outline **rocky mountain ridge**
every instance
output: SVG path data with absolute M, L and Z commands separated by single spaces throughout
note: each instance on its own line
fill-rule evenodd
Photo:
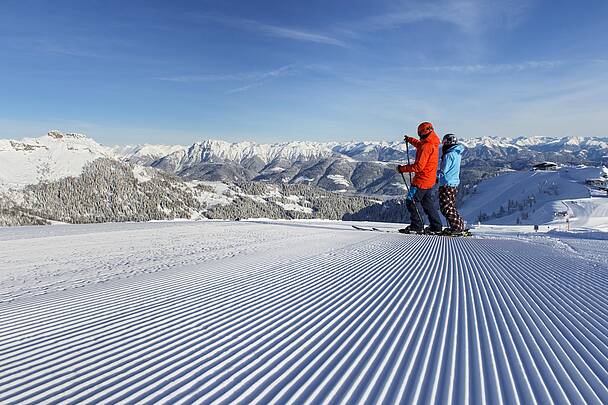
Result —
M 250 142 L 231 143 L 213 140 L 196 143 L 152 160 L 148 159 L 146 164 L 188 179 L 220 181 L 264 181 L 274 183 L 298 184 L 303 183 L 323 188 L 330 191 L 356 193 L 372 195 L 400 195 L 403 191 L 401 180 L 394 172 L 394 165 L 407 161 L 406 145 L 402 142 L 346 142 L 342 143 L 294 142 L 271 144 L 258 144 Z M 548 160 L 563 164 L 600 164 L 608 152 L 608 138 L 576 137 L 559 138 L 545 137 L 496 138 L 484 137 L 461 140 L 467 148 L 463 162 L 465 180 L 475 181 L 484 174 L 506 169 L 523 170 L 536 163 Z M 141 155 L 136 152 L 116 155 L 118 159 L 129 162 L 141 162 Z M 410 147 L 410 160 L 414 158 L 414 150 Z

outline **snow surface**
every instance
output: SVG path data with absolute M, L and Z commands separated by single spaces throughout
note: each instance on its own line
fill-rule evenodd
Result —
M 153 170 L 142 166 L 137 166 L 137 165 L 133 167 L 133 173 L 135 178 L 140 182 L 146 182 L 152 180 L 153 176 L 152 175 Z
M 608 199 L 604 194 L 600 195 L 591 191 L 584 183 L 586 179 L 598 176 L 600 169 L 592 167 L 568 167 L 555 171 L 530 171 L 508 172 L 484 181 L 477 186 L 476 192 L 465 199 L 461 211 L 462 215 L 471 223 L 475 223 L 480 213 L 492 214 L 499 211 L 501 206 L 506 209 L 509 200 L 521 203 L 528 201 L 533 197 L 534 203 L 525 208 L 529 218 L 519 221 L 524 224 L 545 224 L 566 229 L 565 218 L 556 218 L 556 212 L 568 212 L 571 228 L 608 230 Z M 485 220 L 483 224 L 514 225 L 523 212 L 518 210 L 499 217 Z
M 145 144 L 141 145 L 117 145 L 106 147 L 117 159 L 125 161 L 145 161 L 150 162 L 173 153 L 185 150 L 187 146 L 177 145 L 162 145 Z
M 196 185 L 201 184 L 211 187 L 212 191 L 208 191 L 196 190 L 195 196 L 201 204 L 203 204 L 207 209 L 217 205 L 228 205 L 235 199 L 228 185 L 222 182 L 198 181 L 192 181 L 184 183 L 189 187 L 194 188 Z
M 586 251 L 605 249 L 607 241 L 584 234 L 526 233 L 526 227 L 485 227 L 477 231 L 482 238 L 454 238 L 357 231 L 348 223 L 328 221 L 256 221 L 238 222 L 213 221 L 0 228 L 0 284 L 4 303 L 0 303 L 0 403 L 367 403 L 606 403 L 608 396 L 608 264 Z
M 336 185 L 343 185 L 348 187 L 351 186 L 350 182 L 342 175 L 329 175 L 326 177 L 333 181 Z
M 586 199 L 582 199 L 570 201 L 564 201 L 563 203 L 569 213 L 570 225 L 570 230 L 591 230 L 608 232 L 608 198 L 604 197 L 593 197 Z M 556 222 L 563 222 L 563 220 L 557 220 Z
M 0 140 L 0 192 L 9 188 L 16 189 L 22 188 L 29 184 L 36 184 L 42 181 L 53 181 L 64 177 L 80 175 L 84 166 L 88 163 L 100 157 L 114 158 L 111 152 L 91 139 L 81 134 L 66 134 L 56 131 L 51 131 L 45 136 L 38 138 L 29 138 L 21 140 Z
M 277 201 L 274 203 L 280 206 L 284 209 L 288 211 L 293 211 L 306 213 L 311 214 L 313 213 L 313 209 L 309 207 L 305 207 L 300 205 L 296 203 L 284 203 Z

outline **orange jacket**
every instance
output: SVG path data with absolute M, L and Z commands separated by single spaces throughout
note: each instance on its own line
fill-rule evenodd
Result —
M 403 166 L 403 172 L 413 172 L 415 175 L 412 181 L 412 185 L 424 189 L 430 189 L 436 184 L 437 171 L 439 160 L 439 151 L 440 139 L 434 131 L 423 140 L 419 140 L 414 138 L 410 138 L 410 143 L 417 149 L 415 163 Z

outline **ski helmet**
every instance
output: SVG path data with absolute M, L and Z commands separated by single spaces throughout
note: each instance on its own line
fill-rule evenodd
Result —
M 448 146 L 454 145 L 457 144 L 458 140 L 456 136 L 453 134 L 446 134 L 443 138 L 443 142 L 442 140 L 443 145 Z
M 434 130 L 433 125 L 429 122 L 423 122 L 418 126 L 418 130 L 417 130 L 419 137 L 425 137 L 431 134 Z

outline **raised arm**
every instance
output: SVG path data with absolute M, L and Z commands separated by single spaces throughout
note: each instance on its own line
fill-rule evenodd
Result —
M 416 138 L 410 137 L 406 135 L 405 137 L 404 135 L 404 140 L 409 143 L 413 145 L 415 148 L 419 148 L 422 142 Z

